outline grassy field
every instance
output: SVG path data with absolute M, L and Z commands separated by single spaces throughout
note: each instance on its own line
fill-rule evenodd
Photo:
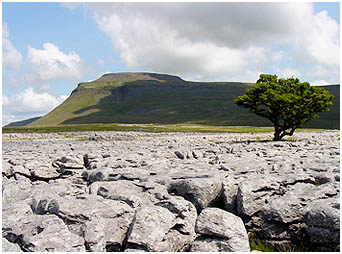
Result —
M 3 127 L 2 129 L 3 133 L 47 133 L 68 132 L 91 131 L 135 131 L 158 132 L 215 132 L 238 133 L 273 133 L 273 128 L 269 127 L 257 127 L 235 126 L 212 126 L 204 125 L 182 124 L 172 124 L 168 125 L 152 124 L 78 124 L 76 125 L 67 125 L 45 126 L 41 127 L 37 126 L 30 127 L 26 126 L 22 127 Z M 296 131 L 324 131 L 321 129 L 299 129 Z

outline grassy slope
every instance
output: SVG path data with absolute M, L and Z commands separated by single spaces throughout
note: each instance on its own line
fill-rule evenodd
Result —
M 80 84 L 67 100 L 44 117 L 30 124 L 29 126 L 44 126 L 60 124 L 126 123 L 134 123 L 143 124 L 147 123 L 166 124 L 192 124 L 234 126 L 271 126 L 268 120 L 255 116 L 247 110 L 233 104 L 233 99 L 242 94 L 252 84 L 240 83 L 219 83 L 189 82 L 179 79 L 164 77 L 150 77 L 144 74 L 135 74 L 131 75 L 125 74 L 125 76 L 106 76 L 92 82 Z M 330 113 L 323 113 L 320 119 L 313 121 L 306 127 L 321 128 L 339 128 L 339 98 L 334 99 L 338 102 Z M 339 86 L 333 88 L 333 93 L 339 95 Z
M 39 119 L 41 117 L 36 117 L 32 118 L 20 121 L 13 122 L 5 126 L 8 127 L 14 127 L 25 126 L 32 122 L 33 122 Z
M 330 111 L 328 112 L 319 113 L 319 119 L 311 121 L 304 125 L 304 127 L 309 128 L 319 128 L 340 129 L 340 85 L 333 85 L 329 86 L 325 86 L 322 88 L 324 88 L 334 95 L 333 106 L 330 107 Z

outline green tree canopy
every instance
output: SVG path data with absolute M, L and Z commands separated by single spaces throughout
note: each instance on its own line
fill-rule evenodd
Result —
M 300 83 L 299 78 L 278 79 L 276 75 L 261 74 L 259 79 L 257 82 L 255 87 L 247 89 L 244 95 L 237 97 L 234 101 L 235 104 L 250 109 L 250 111 L 262 117 L 268 118 L 273 124 L 275 129 L 274 138 L 273 140 L 277 141 L 282 139 L 286 135 L 292 136 L 296 128 L 301 126 L 308 121 L 314 119 L 318 118 L 317 112 L 324 112 L 329 110 L 328 106 L 332 105 L 332 99 L 335 97 L 326 90 L 322 88 L 311 86 L 308 82 Z

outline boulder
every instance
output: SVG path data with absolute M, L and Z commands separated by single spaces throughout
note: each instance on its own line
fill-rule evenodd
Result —
M 102 169 L 92 170 L 87 170 L 82 173 L 82 177 L 90 184 L 99 181 L 106 181 L 110 180 L 110 174 L 112 171 L 112 169 L 106 169 L 100 168 Z
M 119 180 L 114 182 L 96 182 L 90 185 L 90 193 L 95 195 L 99 195 L 107 199 L 117 200 L 125 202 L 132 207 L 136 208 L 145 204 L 153 204 L 153 197 L 144 191 L 144 187 L 140 187 L 132 181 L 123 180 Z
M 316 201 L 311 204 L 308 209 L 309 210 L 305 217 L 305 221 L 308 226 L 307 231 L 310 237 L 310 241 L 316 244 L 320 245 L 327 244 L 335 245 L 335 249 L 340 243 L 340 198 L 329 198 Z
M 120 218 L 119 216 L 115 218 L 100 218 L 94 219 L 90 221 L 85 222 L 84 235 L 85 243 L 89 251 L 100 252 L 106 251 L 109 252 L 116 252 L 121 251 L 123 247 L 123 243 L 127 233 L 130 224 L 133 217 L 133 212 L 130 217 L 126 215 L 126 218 Z
M 171 182 L 168 188 L 169 192 L 183 197 L 187 200 L 194 204 L 199 214 L 204 208 L 209 206 L 218 199 L 221 193 L 222 185 L 222 181 L 219 175 L 212 175 L 211 177 L 203 178 L 192 178 L 175 180 Z
M 270 221 L 263 221 L 262 225 L 261 226 L 261 231 L 257 234 L 260 236 L 264 239 L 284 240 L 288 240 L 291 239 L 291 233 L 288 227 L 288 226 L 282 224 L 269 222 Z
M 106 235 L 105 242 L 114 242 L 118 245 L 121 245 L 127 230 L 133 218 L 133 210 L 126 203 L 112 200 L 106 200 L 99 196 L 87 195 L 76 197 L 62 197 L 54 193 L 40 193 L 33 197 L 31 206 L 33 211 L 37 214 L 56 214 L 66 222 L 70 231 L 80 236 L 83 236 L 85 231 L 88 235 L 97 233 L 92 231 L 92 228 L 89 228 L 89 221 L 105 224 L 102 233 Z M 88 225 L 86 229 L 84 225 Z M 94 244 L 94 239 L 91 240 Z
M 168 234 L 170 230 L 175 224 L 175 215 L 165 208 L 158 206 L 145 206 L 137 209 L 134 217 L 133 222 L 128 233 L 127 242 L 128 248 L 132 248 L 129 246 L 139 246 L 143 249 L 150 251 L 170 251 L 169 247 Z
M 232 250 L 231 243 L 228 242 L 223 240 L 222 238 L 213 236 L 198 236 L 192 244 L 190 250 L 190 252 L 232 252 Z M 241 251 L 239 250 L 235 250 L 239 252 Z
M 36 216 L 36 220 L 33 220 L 37 231 L 35 234 L 30 235 L 24 235 L 22 241 L 22 247 L 25 251 L 34 252 L 52 251 L 55 252 L 85 252 L 84 242 L 83 238 L 77 235 L 71 233 L 61 219 L 54 215 L 45 215 L 43 216 Z
M 223 203 L 223 206 L 226 211 L 236 214 L 237 212 L 237 195 L 238 189 L 240 182 L 246 181 L 245 177 L 232 176 L 228 176 L 223 180 L 222 184 L 222 188 L 221 195 Z
M 13 169 L 13 164 L 12 164 L 7 161 L 2 161 L 2 176 L 4 176 L 8 178 L 12 176 L 14 174 Z
M 38 181 L 32 182 L 32 196 L 37 195 L 50 193 L 54 193 L 57 194 L 62 197 L 66 196 L 75 197 L 81 196 L 89 193 L 87 186 L 83 184 L 79 184 L 68 181 L 65 179 L 57 179 L 55 180 L 50 180 L 48 183 L 43 181 Z
M 102 252 L 106 250 L 105 227 L 108 225 L 103 223 L 106 221 L 97 220 L 93 220 L 95 221 L 89 221 L 85 222 L 84 232 L 84 236 L 85 244 L 87 250 L 93 252 Z
M 179 159 L 184 160 L 185 156 L 180 152 L 179 151 L 175 151 L 175 154 Z
M 22 252 L 22 251 L 18 245 L 14 243 L 9 242 L 6 238 L 2 237 L 2 252 L 6 253 L 9 252 Z
M 24 164 L 24 167 L 30 172 L 31 176 L 32 179 L 36 180 L 45 181 L 49 181 L 49 180 L 58 178 L 60 175 L 61 174 L 55 170 L 57 169 L 49 165 L 45 162 L 34 160 L 35 161 L 30 161 Z
M 241 182 L 238 188 L 236 199 L 237 203 L 237 214 L 242 215 L 252 216 L 260 211 L 264 205 L 268 203 L 273 199 L 275 194 L 280 191 L 280 185 L 277 181 L 277 179 L 271 176 L 257 175 L 252 175 L 244 181 Z
M 31 174 L 31 173 L 28 168 L 27 168 L 22 165 L 14 165 L 16 166 L 12 166 L 13 173 L 17 175 L 17 174 L 22 175 L 26 177 L 30 178 Z
M 15 242 L 19 239 L 21 235 L 25 234 L 27 232 L 31 234 L 36 231 L 32 224 L 30 220 L 32 216 L 34 216 L 30 206 L 26 200 L 21 200 L 10 204 L 6 204 L 2 209 L 2 234 L 5 238 L 11 242 Z
M 19 247 L 26 251 L 85 251 L 83 238 L 71 233 L 61 219 L 54 215 L 34 215 L 29 204 L 24 200 L 6 206 L 3 210 L 3 237 L 4 237 L 11 242 L 16 243 L 21 246 Z
M 129 227 L 132 222 L 134 215 L 134 210 L 130 206 L 123 202 L 119 201 L 112 200 L 108 200 L 104 199 L 101 203 L 97 203 L 92 209 L 93 216 L 91 221 L 87 221 L 85 224 L 84 232 L 86 244 L 91 247 L 88 249 L 95 251 L 107 251 L 111 252 L 116 251 L 121 251 Z
M 184 251 L 188 250 L 191 244 L 196 237 L 195 226 L 196 221 L 197 217 L 197 213 L 196 209 L 192 203 L 188 201 L 181 197 L 170 197 L 169 199 L 163 200 L 155 204 L 156 206 L 160 206 L 165 208 L 175 215 L 174 226 L 170 230 L 167 235 L 167 240 L 169 244 L 168 251 Z
M 16 181 L 11 178 L 9 181 L 3 182 L 2 199 L 2 203 L 4 207 L 7 204 L 13 204 L 18 201 L 28 199 L 31 194 L 32 185 L 30 182 L 22 181 Z
M 183 234 L 188 235 L 195 235 L 195 230 L 194 232 L 197 215 L 196 209 L 192 203 L 180 197 L 174 196 L 176 197 L 171 197 L 165 200 L 163 200 L 155 204 L 156 206 L 160 206 L 166 208 L 176 216 L 175 222 L 177 226 L 177 230 Z
M 62 168 L 67 169 L 83 169 L 84 167 L 84 163 L 83 159 L 76 157 L 62 156 L 64 157 L 58 158 L 51 164 L 56 167 L 62 169 Z
M 196 223 L 196 233 L 200 234 L 200 237 L 196 238 L 193 249 L 191 246 L 191 251 L 233 251 L 246 252 L 250 251 L 250 250 L 247 232 L 241 219 L 233 214 L 218 208 L 205 208 L 198 217 Z M 210 246 L 214 246 L 212 250 L 206 249 Z M 222 243 L 222 247 L 220 246 L 220 242 Z
M 260 212 L 260 216 L 264 219 L 269 221 L 280 222 L 287 224 L 296 221 L 303 221 L 304 217 L 308 211 L 308 205 L 313 201 L 320 198 L 327 198 L 326 194 L 330 192 L 332 195 L 336 195 L 336 191 L 333 187 L 329 186 L 316 186 L 312 184 L 296 183 L 284 195 L 279 197 L 264 205 Z

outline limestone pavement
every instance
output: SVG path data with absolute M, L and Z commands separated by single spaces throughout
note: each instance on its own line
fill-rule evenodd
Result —
M 250 251 L 249 238 L 256 238 L 281 249 L 291 248 L 296 244 L 304 243 L 314 249 L 340 251 L 340 160 L 339 131 L 297 132 L 289 141 L 271 142 L 272 134 L 192 133 L 103 132 L 87 132 L 40 134 L 3 134 L 2 191 L 3 251 L 197 251 Z

